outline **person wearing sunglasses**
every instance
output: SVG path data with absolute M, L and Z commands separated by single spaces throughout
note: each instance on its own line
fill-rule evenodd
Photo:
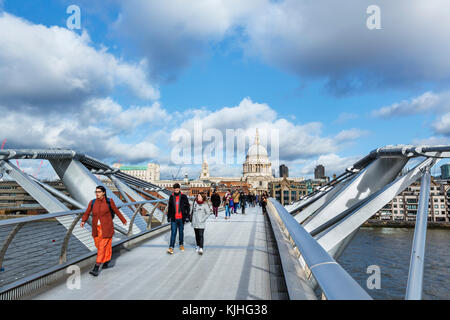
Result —
M 112 199 L 106 197 L 106 189 L 102 186 L 97 186 L 95 190 L 96 199 L 90 201 L 86 210 L 82 217 L 81 227 L 84 227 L 85 223 L 88 219 L 92 211 L 92 235 L 98 251 L 95 267 L 90 272 L 93 276 L 98 276 L 100 270 L 108 268 L 112 254 L 112 239 L 114 232 L 113 218 L 115 213 L 125 226 L 127 225 L 127 221 L 118 209 Z

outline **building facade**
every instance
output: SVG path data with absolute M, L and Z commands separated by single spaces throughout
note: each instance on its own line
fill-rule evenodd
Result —
M 324 179 L 325 177 L 325 169 L 323 165 L 318 165 L 315 167 L 314 174 L 314 178 L 317 179 Z
M 441 166 L 440 165 L 441 173 L 441 179 L 450 179 L 450 164 L 445 164 Z
M 243 180 L 247 183 L 251 185 L 251 192 L 257 194 L 261 194 L 268 191 L 268 186 L 270 182 L 274 180 L 271 163 L 268 156 L 267 150 L 260 143 L 258 129 L 256 129 L 256 132 L 254 144 L 250 147 L 247 153 L 245 161 L 243 164 Z
M 153 163 L 148 163 L 147 166 L 136 166 L 122 165 L 118 163 L 114 163 L 112 167 L 119 169 L 125 173 L 142 180 L 148 182 L 152 183 L 160 179 L 160 165 Z
M 284 177 L 282 178 L 277 178 L 269 183 L 269 196 L 274 198 L 282 204 L 287 205 L 299 200 L 303 197 L 313 192 L 316 188 L 321 186 L 327 183 L 327 180 L 323 179 L 309 179 L 305 180 L 304 178 L 288 178 Z
M 281 166 L 280 164 L 279 172 L 279 176 L 280 178 L 287 177 L 285 178 L 289 177 L 288 168 L 288 167 L 283 164 Z
M 375 218 L 382 220 L 405 221 L 416 221 L 420 191 L 420 181 L 414 183 L 402 192 L 375 214 Z M 450 214 L 450 184 L 445 180 L 439 180 L 431 178 L 428 211 L 428 220 L 435 222 L 449 222 Z

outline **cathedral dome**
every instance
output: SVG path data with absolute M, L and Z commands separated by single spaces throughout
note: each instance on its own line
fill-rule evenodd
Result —
M 268 176 L 268 177 L 272 176 L 271 169 L 271 165 L 266 148 L 259 143 L 259 137 L 258 130 L 256 130 L 255 142 L 248 150 L 245 161 L 243 165 L 243 171 L 244 177 L 251 176 Z

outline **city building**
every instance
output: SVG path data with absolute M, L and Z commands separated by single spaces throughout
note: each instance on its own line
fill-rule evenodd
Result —
M 148 182 L 152 183 L 160 179 L 160 165 L 153 163 L 148 163 L 147 166 L 137 166 L 123 165 L 118 163 L 114 163 L 112 167 L 119 169 L 125 173 L 142 180 Z
M 209 178 L 210 176 L 209 171 L 209 167 L 206 161 L 204 161 L 202 165 L 202 167 L 199 179 L 202 180 L 210 179 Z
M 289 176 L 288 171 L 288 167 L 283 164 L 281 165 L 280 166 L 279 173 L 279 177 L 285 177 L 287 178 Z
M 405 221 L 416 221 L 420 191 L 420 180 L 411 185 L 402 192 L 375 214 L 375 218 L 382 220 Z M 450 184 L 447 184 L 447 181 L 438 180 L 432 177 L 430 185 L 430 194 L 428 210 L 428 220 L 435 222 L 449 222 L 450 212 Z
M 243 176 L 244 180 L 252 186 L 251 191 L 256 194 L 261 194 L 268 191 L 268 186 L 269 182 L 273 181 L 274 177 L 272 174 L 272 170 L 271 163 L 268 156 L 267 150 L 260 143 L 258 129 L 256 129 L 256 132 L 254 144 L 250 147 L 247 153 L 245 161 L 243 164 Z
M 450 180 L 450 164 L 445 164 L 441 166 L 440 165 L 441 173 L 441 179 Z
M 317 179 L 325 179 L 325 169 L 323 165 L 317 165 L 314 170 L 314 178 Z
M 327 183 L 326 179 L 310 179 L 306 180 L 303 178 L 288 178 L 284 177 L 275 179 L 269 183 L 269 188 L 268 192 L 269 196 L 274 198 L 282 204 L 287 205 L 299 200 L 303 197 L 313 192 L 316 188 L 321 186 Z

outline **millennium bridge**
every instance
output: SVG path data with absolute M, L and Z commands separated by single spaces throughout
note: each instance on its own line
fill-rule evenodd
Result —
M 441 159 L 450 157 L 450 146 L 427 146 L 397 145 L 378 148 L 348 168 L 333 180 L 292 204 L 283 206 L 273 198 L 269 199 L 266 215 L 257 207 L 248 208 L 245 215 L 237 214 L 229 220 L 209 218 L 205 231 L 205 253 L 201 256 L 195 253 L 195 242 L 192 227 L 185 225 L 185 251 L 169 255 L 165 253 L 171 231 L 165 215 L 170 192 L 153 184 L 140 180 L 87 155 L 64 149 L 27 150 L 13 149 L 0 151 L 0 174 L 14 180 L 49 213 L 0 221 L 0 299 L 178 299 L 231 300 L 235 299 L 296 300 L 368 300 L 373 298 L 336 262 L 362 224 L 412 183 L 421 178 L 421 188 L 413 240 L 405 299 L 417 300 L 422 298 L 422 293 L 430 179 L 430 170 Z M 102 270 L 99 277 L 93 277 L 87 272 L 96 261 L 96 249 L 91 234 L 91 220 L 82 229 L 79 222 L 98 184 L 106 187 L 108 197 L 113 199 L 127 220 L 127 227 L 123 227 L 118 218 L 114 218 L 113 268 Z M 48 160 L 68 192 L 64 193 L 26 173 L 12 163 L 17 159 Z M 111 191 L 99 176 L 109 179 L 117 189 L 120 197 Z M 74 288 L 70 283 L 79 271 L 78 287 Z

